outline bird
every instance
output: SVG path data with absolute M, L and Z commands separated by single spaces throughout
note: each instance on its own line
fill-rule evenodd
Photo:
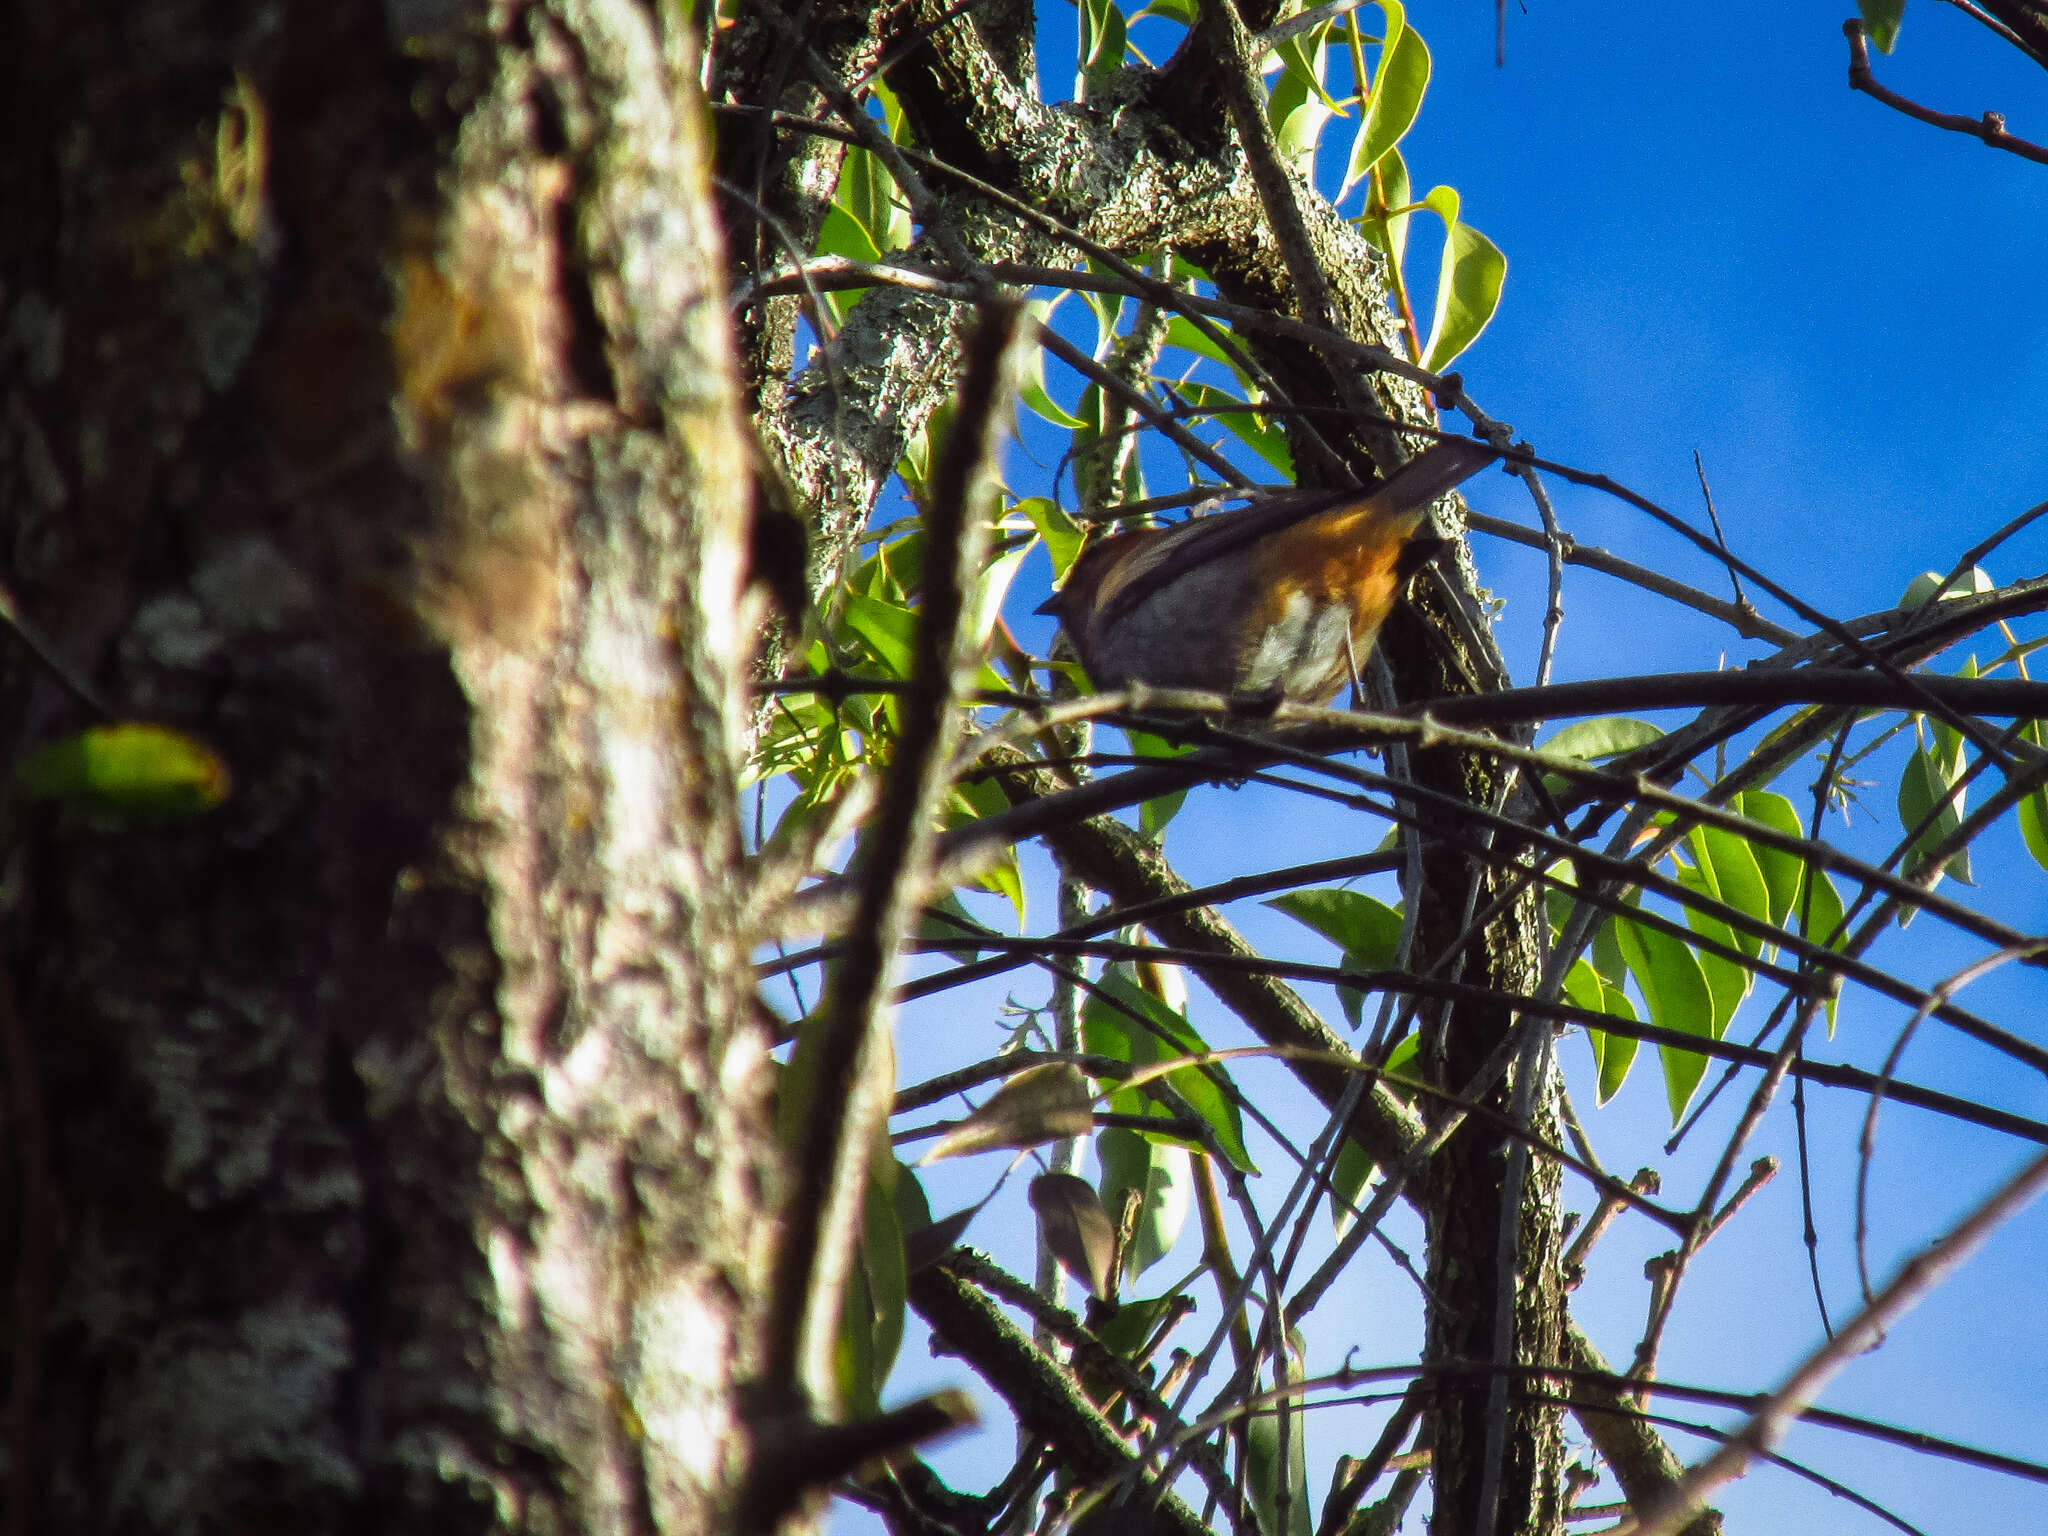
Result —
M 1443 439 L 1369 489 L 1282 492 L 1236 511 L 1197 517 L 1171 527 L 1122 531 L 1083 550 L 1061 588 L 1037 611 L 1056 615 L 1097 689 L 1116 690 L 1136 684 L 1310 704 L 1328 703 L 1348 681 L 1355 686 L 1383 623 L 1406 580 L 1447 545 L 1425 529 L 1429 505 L 1501 455 L 1483 442 Z

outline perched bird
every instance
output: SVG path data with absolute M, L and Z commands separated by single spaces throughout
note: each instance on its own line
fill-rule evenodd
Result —
M 1476 440 L 1447 439 L 1427 449 L 1372 489 L 1281 493 L 1238 511 L 1192 519 L 1172 527 L 1121 532 L 1083 551 L 1059 592 L 1038 611 L 1056 614 L 1097 687 L 1108 690 L 1135 683 L 1323 704 L 1357 679 L 1403 582 L 1445 546 L 1423 529 L 1429 505 L 1499 456 Z

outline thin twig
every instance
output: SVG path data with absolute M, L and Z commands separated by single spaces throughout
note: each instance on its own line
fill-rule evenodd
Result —
M 1697 1467 L 1644 1519 L 1639 1536 L 1670 1536 L 1713 1490 L 1741 1474 L 1751 1457 L 1774 1446 L 1801 1412 L 1849 1361 L 1869 1349 L 1891 1324 L 1917 1304 L 1976 1251 L 1997 1228 L 2014 1217 L 2048 1186 L 2048 1151 L 2030 1161 L 1942 1239 L 1905 1262 L 1886 1286 L 1832 1339 L 1812 1352 L 1721 1449 Z
M 2009 962 L 2048 949 L 2048 939 L 2040 939 L 2018 949 L 2008 948 L 1984 957 L 1947 978 L 1930 990 L 1928 1002 L 1917 1009 L 1896 1037 L 1876 1077 L 1858 1141 L 1859 1153 L 1855 1200 L 1855 1247 L 1859 1278 L 1866 1304 L 1871 1300 L 1867 1247 L 1869 1171 L 1875 1154 L 1876 1129 L 1880 1110 L 1906 1046 L 1933 1007 L 1983 976 Z
M 1850 46 L 1849 86 L 1908 116 L 1932 126 L 1975 137 L 1988 146 L 2009 152 L 2036 163 L 2048 165 L 2048 147 L 2015 136 L 2006 131 L 2004 114 L 1989 110 L 1977 118 L 1942 112 L 1920 105 L 1880 84 L 1872 73 L 1864 28 L 1860 18 L 1851 18 L 1842 24 Z
M 1704 469 L 1703 458 L 1697 447 L 1693 453 L 1696 473 L 1701 489 L 1704 503 L 1716 540 L 1725 555 L 1727 551 L 1727 541 Z M 1730 565 L 1727 570 L 1731 578 L 1735 602 L 1738 607 L 1746 609 L 1750 606 L 1742 590 L 1740 574 Z

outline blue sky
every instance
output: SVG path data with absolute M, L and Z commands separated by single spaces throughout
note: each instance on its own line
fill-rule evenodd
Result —
M 1908 120 L 1846 87 L 1845 5 L 1739 3 L 1687 8 L 1590 0 L 1511 9 L 1506 68 L 1494 68 L 1492 7 L 1416 0 L 1410 16 L 1435 55 L 1432 89 L 1404 149 L 1418 190 L 1446 181 L 1511 262 L 1501 313 L 1458 365 L 1475 397 L 1551 457 L 1605 472 L 1697 519 L 1693 450 L 1702 453 L 1731 547 L 1819 606 L 1842 616 L 1889 606 L 1918 571 L 1943 567 L 1987 530 L 2048 495 L 2048 169 Z M 2048 1213 L 2035 1210 L 1841 1380 L 1824 1402 L 2026 1456 L 2048 1460 Z M 1752 1149 L 1781 1156 L 1786 1171 L 1697 1261 L 1663 1356 L 1669 1378 L 1749 1391 L 1771 1387 L 1819 1335 L 1804 1267 L 1790 1115 L 1779 1110 Z M 2020 1144 L 1894 1106 L 1882 1120 L 1872 1249 L 1880 1278 L 2017 1165 Z M 2043 1527 L 2048 1489 L 1818 1431 L 1799 1431 L 1787 1448 L 1933 1533 Z M 1952 8 L 1917 0 L 1882 81 L 1947 112 L 2006 111 L 2013 133 L 2048 142 L 2048 77 Z M 1569 579 L 1558 676 L 1707 668 L 1761 654 L 1710 623 L 1594 575 Z M 1252 790 L 1195 795 L 1168 839 L 1177 867 L 1194 880 L 1375 844 L 1344 816 Z M 1730 1097 L 1675 1160 L 1660 1152 L 1669 1124 L 1650 1060 L 1610 1106 L 1593 1111 L 1582 1039 L 1561 1048 L 1588 1129 L 1611 1169 L 1659 1165 L 1680 1200 L 1697 1188 L 1739 1101 Z M 1849 1226 L 1861 1098 L 1819 1089 L 1809 1095 L 1824 1273 L 1837 1322 L 1856 1305 Z M 1318 1313 L 1314 1342 L 1328 1360 L 1356 1342 L 1361 1364 L 1413 1358 L 1412 1292 L 1385 1264 L 1368 1266 Z M 2048 1117 L 2048 1088 L 1982 1049 L 1930 1027 L 1908 1054 L 1905 1076 Z M 1581 539 L 1726 592 L 1708 565 L 1628 508 L 1569 486 L 1553 487 L 1563 524 Z M 1755 1472 L 1721 1498 L 1735 1531 L 1877 1532 L 1880 1522 L 1779 1473 Z M 1643 1316 L 1641 1259 L 1666 1244 L 1625 1220 L 1597 1256 L 1577 1309 L 1612 1355 L 1624 1354 Z M 988 987 L 901 1023 L 905 1080 L 990 1050 L 1003 988 Z M 1499 632 L 1518 677 L 1532 670 L 1542 603 L 1540 557 L 1494 541 L 1474 541 L 1483 580 L 1507 601 Z M 2048 882 L 2007 829 L 1984 846 L 1972 899 L 2033 933 L 2048 929 Z M 1969 993 L 1972 1007 L 2043 1039 L 2039 974 L 2009 968 Z M 1874 1064 L 1903 1016 L 1862 998 L 1816 1056 Z M 1922 919 L 1875 956 L 1930 980 L 1976 954 Z M 1009 1452 L 1006 1427 L 940 1452 L 939 1467 L 978 1489 Z M 1254 940 L 1303 959 L 1333 958 L 1288 921 L 1253 907 L 1232 911 Z M 1040 62 L 1052 97 L 1069 86 L 1073 12 L 1047 4 Z M 935 1211 L 979 1195 L 996 1172 L 989 1157 L 931 1171 Z M 1020 1191 L 971 1237 L 1028 1271 Z M 966 1377 L 958 1362 L 929 1360 L 911 1337 L 889 1396 Z M 1859 852 L 1880 852 L 1898 831 L 1885 785 L 1846 836 Z M 2001 581 L 2048 570 L 2048 535 L 2035 530 L 1990 562 Z M 1505 477 L 1485 476 L 1468 493 L 1480 511 L 1531 522 L 1527 501 Z M 1020 580 L 1011 622 L 1033 643 L 1047 635 L 1021 615 L 1044 594 L 1042 565 Z M 1195 1018 L 1217 1044 L 1236 1043 L 1230 1024 L 1196 988 Z M 1317 1432 L 1325 1453 L 1309 1484 L 1319 1502 L 1339 1436 Z M 1281 1073 L 1243 1074 L 1291 1102 Z M 1037 471 L 1018 454 L 1011 479 L 1027 492 Z M 1396 1220 L 1395 1237 L 1420 1257 L 1420 1234 Z M 1194 1263 L 1188 1242 L 1152 1278 Z M 843 1510 L 835 1529 L 875 1528 Z

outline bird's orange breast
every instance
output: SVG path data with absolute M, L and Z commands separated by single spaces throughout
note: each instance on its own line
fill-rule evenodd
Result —
M 1390 517 L 1369 506 L 1334 509 L 1279 532 L 1258 547 L 1266 622 L 1277 622 L 1290 606 L 1305 598 L 1310 604 L 1350 607 L 1355 633 L 1375 629 L 1391 608 L 1398 583 L 1396 568 L 1402 549 L 1419 528 L 1424 514 L 1418 511 Z

